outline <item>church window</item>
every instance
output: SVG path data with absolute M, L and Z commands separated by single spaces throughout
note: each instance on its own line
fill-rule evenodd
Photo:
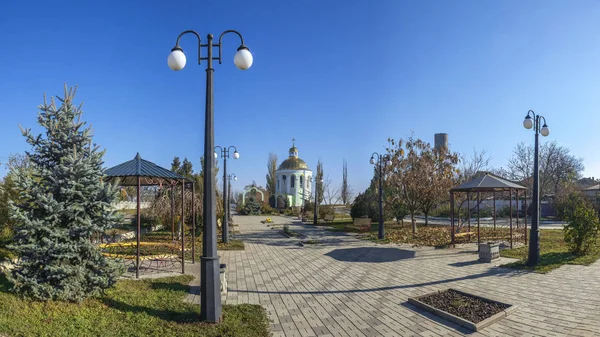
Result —
M 304 187 L 302 186 L 304 186 L 303 177 L 304 176 L 300 176 L 300 186 Z
M 292 187 L 290 188 L 294 188 L 295 186 L 295 177 L 296 176 L 292 175 L 290 180 L 291 182 L 290 186 Z

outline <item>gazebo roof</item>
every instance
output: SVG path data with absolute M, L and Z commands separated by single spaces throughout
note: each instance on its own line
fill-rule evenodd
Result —
M 478 176 L 471 180 L 451 189 L 451 191 L 458 192 L 482 192 L 503 191 L 507 191 L 512 189 L 519 190 L 523 190 L 527 188 L 525 187 L 505 179 L 486 172 L 485 174 Z
M 108 180 L 119 179 L 119 185 L 124 186 L 137 186 L 138 182 L 137 177 L 141 177 L 140 181 L 141 185 L 158 185 L 164 183 L 178 183 L 184 180 L 191 181 L 183 176 L 159 166 L 149 161 L 142 159 L 138 152 L 134 159 L 115 166 L 110 168 L 105 171 Z

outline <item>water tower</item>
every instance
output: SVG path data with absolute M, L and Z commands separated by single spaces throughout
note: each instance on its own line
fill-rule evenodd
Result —
M 434 136 L 434 146 L 436 149 L 440 149 L 443 148 L 448 149 L 448 134 L 446 133 L 436 133 Z

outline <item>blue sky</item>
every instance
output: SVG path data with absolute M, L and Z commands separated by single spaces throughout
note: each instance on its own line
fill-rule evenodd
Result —
M 239 43 L 235 36 L 226 36 L 223 45 L 223 64 L 215 66 L 215 140 L 217 145 L 237 145 L 242 157 L 237 161 L 229 161 L 228 171 L 238 174 L 238 188 L 254 180 L 264 186 L 268 153 L 274 151 L 283 161 L 294 137 L 301 157 L 313 168 L 321 157 L 326 174 L 337 185 L 341 180 L 342 160 L 347 159 L 350 182 L 356 193 L 366 188 L 372 173 L 369 161 L 372 151 L 383 151 L 387 137 L 406 137 L 414 130 L 415 136 L 431 142 L 435 132 L 448 132 L 452 150 L 463 153 L 486 149 L 495 167 L 505 166 L 514 147 L 519 141 L 533 142 L 533 133 L 520 124 L 529 108 L 545 116 L 551 129 L 550 138 L 584 159 L 585 175 L 600 177 L 600 160 L 596 150 L 600 140 L 600 94 L 600 1 L 315 1 L 125 1 L 10 1 L 0 6 L 0 160 L 28 149 L 17 124 L 39 131 L 36 121 L 36 106 L 42 102 L 42 94 L 62 95 L 63 82 L 79 86 L 77 100 L 84 103 L 84 119 L 95 127 L 95 141 L 106 149 L 105 164 L 111 166 L 133 158 L 138 151 L 142 157 L 168 167 L 174 155 L 191 159 L 197 169 L 203 149 L 205 68 L 192 62 L 198 46 L 192 37 L 184 37 L 181 44 L 189 59 L 185 69 L 173 73 L 165 62 L 179 32 L 192 28 L 203 36 L 234 28 L 242 33 L 255 58 L 251 70 L 240 71 L 231 62 Z

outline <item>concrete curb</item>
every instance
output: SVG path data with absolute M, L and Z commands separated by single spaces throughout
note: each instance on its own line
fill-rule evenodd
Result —
M 416 297 L 408 298 L 408 302 L 424 310 L 432 313 L 447 320 L 458 324 L 474 331 L 479 331 L 505 317 L 517 308 L 518 306 L 471 294 L 452 288 L 442 290 L 422 295 Z M 508 305 L 508 308 L 480 322 L 475 323 L 436 308 L 418 300 L 421 298 L 434 294 L 446 291 L 448 290 L 452 290 L 464 295 L 469 296 L 487 301 Z

